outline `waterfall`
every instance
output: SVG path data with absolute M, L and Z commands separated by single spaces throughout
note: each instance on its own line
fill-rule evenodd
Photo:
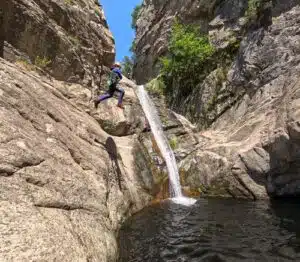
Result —
M 142 106 L 144 112 L 148 121 L 157 144 L 164 159 L 165 160 L 168 172 L 170 184 L 170 191 L 172 199 L 177 203 L 189 205 L 194 203 L 196 200 L 184 197 L 183 197 L 180 183 L 179 174 L 175 157 L 173 151 L 170 146 L 167 138 L 164 133 L 163 129 L 162 124 L 154 104 L 144 88 L 142 84 L 141 86 L 138 86 L 137 93 L 139 99 Z

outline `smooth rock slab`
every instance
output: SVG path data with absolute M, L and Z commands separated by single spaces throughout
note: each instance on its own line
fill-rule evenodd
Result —
M 4 60 L 0 59 L 0 131 L 0 215 L 2 219 L 0 225 L 0 261 L 116 261 L 118 252 L 115 237 L 122 221 L 133 212 L 147 204 L 151 197 L 143 188 L 143 180 L 135 168 L 135 137 L 114 138 L 102 130 L 98 122 L 75 103 L 66 98 L 64 91 L 65 83 L 41 76 L 34 72 L 29 72 Z

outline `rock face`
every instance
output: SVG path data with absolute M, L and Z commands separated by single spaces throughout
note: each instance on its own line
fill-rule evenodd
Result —
M 172 25 L 176 18 L 183 23 L 187 24 L 192 23 L 200 26 L 201 33 L 208 35 L 211 43 L 214 47 L 215 51 L 212 59 L 208 59 L 203 65 L 204 69 L 196 73 L 201 76 L 198 82 L 193 81 L 193 86 L 184 86 L 184 83 L 176 81 L 176 79 L 169 84 L 168 89 L 172 89 L 172 93 L 168 95 L 168 106 L 175 111 L 186 116 L 191 121 L 197 121 L 198 125 L 207 127 L 240 98 L 242 92 L 236 92 L 235 87 L 226 85 L 226 76 L 237 53 L 240 43 L 244 37 L 255 28 L 266 27 L 272 23 L 271 9 L 272 3 L 268 0 L 258 1 L 261 4 L 256 8 L 253 3 L 257 1 L 250 0 L 210 1 L 203 0 L 199 1 L 181 1 L 174 3 L 171 1 L 145 1 L 137 23 L 137 31 L 135 43 L 135 50 L 137 61 L 134 71 L 134 75 L 139 83 L 144 83 L 158 74 L 160 62 L 159 58 L 168 54 L 168 41 L 170 34 Z
M 290 196 L 299 195 L 299 122 L 299 72 L 300 68 L 299 29 L 300 1 L 290 1 L 273 1 L 273 5 L 268 1 L 262 1 L 254 16 L 250 11 L 251 1 L 227 1 L 223 3 L 212 1 L 186 1 L 180 7 L 173 1 L 145 1 L 138 21 L 136 45 L 137 63 L 135 74 L 139 82 L 143 82 L 156 75 L 156 62 L 158 57 L 166 52 L 166 41 L 170 26 L 165 24 L 177 15 L 184 21 L 199 23 L 202 29 L 208 33 L 211 42 L 219 52 L 224 53 L 230 44 L 238 42 L 239 46 L 230 64 L 225 66 L 221 64 L 211 70 L 198 86 L 186 97 L 174 97 L 178 100 L 171 104 L 172 109 L 185 115 L 197 125 L 202 131 L 194 134 L 199 144 L 189 146 L 184 150 L 180 150 L 180 144 L 176 151 L 180 166 L 183 183 L 190 191 L 197 191 L 205 195 L 230 196 L 256 199 L 271 196 Z M 142 76 L 138 68 L 149 69 L 149 75 Z M 144 18 L 149 14 L 149 19 Z M 218 77 L 221 71 L 222 77 Z
M 246 94 L 243 101 L 234 106 L 215 123 L 212 128 L 200 133 L 198 138 L 200 142 L 198 149 L 188 156 L 181 164 L 186 174 L 186 183 L 193 188 L 198 186 L 200 191 L 208 194 L 250 198 L 254 199 L 265 198 L 269 196 L 288 196 L 299 195 L 299 169 L 298 171 L 300 146 L 299 141 L 299 78 L 288 77 L 289 79 L 284 77 L 266 85 L 263 92 L 258 92 L 251 98 Z
M 276 16 L 290 9 L 295 5 L 299 4 L 298 0 L 290 0 L 286 1 L 282 0 L 273 1 L 267 0 L 256 1 L 250 0 L 209 1 L 205 0 L 180 0 L 175 2 L 170 0 L 157 1 L 151 0 L 144 0 L 136 24 L 135 52 L 136 56 L 136 64 L 134 70 L 134 76 L 138 83 L 146 83 L 158 74 L 159 68 L 159 58 L 168 54 L 168 41 L 172 26 L 176 18 L 185 23 L 199 25 L 202 32 L 210 35 L 210 41 L 214 44 L 216 48 L 223 49 L 231 42 L 237 38 L 241 40 L 244 34 L 256 27 L 271 25 L 272 15 Z M 254 2 L 259 2 L 258 10 L 254 10 L 255 6 Z
M 101 74 L 105 66 L 109 67 L 113 61 L 115 52 L 113 39 L 106 22 L 102 8 L 97 1 L 91 0 L 63 0 L 59 1 L 55 0 L 44 1 L 36 0 L 3 0 L 0 4 L 0 10 L 3 10 L 0 16 L 2 18 L 0 40 L 2 46 L 0 56 L 13 62 L 18 61 L 30 64 L 34 64 L 45 69 L 57 79 L 65 81 L 82 83 L 89 86 L 94 84 L 99 84 Z
M 118 253 L 115 236 L 124 219 L 147 204 L 154 196 L 161 198 L 168 196 L 168 184 L 165 166 L 150 132 L 141 132 L 145 126 L 145 120 L 133 89 L 134 84 L 126 79 L 120 84 L 126 91 L 123 111 L 116 107 L 117 99 L 113 98 L 100 104 L 98 110 L 94 109 L 91 100 L 95 94 L 95 87 L 106 81 L 104 74 L 114 58 L 114 45 L 101 8 L 91 0 L 40 1 L 36 0 L 5 0 L 0 3 L 0 55 L 7 60 L 0 58 L 0 217 L 0 261 L 116 261 Z M 224 92 L 216 93 L 216 77 L 220 68 L 215 68 L 191 95 L 194 100 L 177 100 L 182 105 L 173 109 L 190 117 L 185 108 L 196 103 L 207 104 L 211 97 L 217 98 L 210 114 L 210 128 L 201 132 L 184 117 L 168 109 L 163 97 L 154 97 L 167 135 L 178 159 L 184 192 L 190 195 L 229 196 L 256 199 L 271 196 L 299 195 L 300 124 L 299 31 L 300 8 L 298 1 L 277 1 L 270 16 L 268 2 L 260 9 L 259 19 L 244 31 L 243 15 L 247 9 L 247 1 L 231 0 L 219 6 L 219 1 L 145 1 L 141 17 L 149 17 L 138 21 L 137 50 L 144 50 L 138 57 L 138 66 L 144 68 L 145 78 L 136 70 L 140 83 L 156 74 L 156 57 L 166 52 L 166 38 L 170 19 L 178 14 L 184 19 L 198 21 L 211 37 L 211 41 L 222 51 L 228 43 L 228 35 L 241 38 L 241 44 L 220 85 Z M 196 96 L 201 89 L 203 95 Z M 192 111 L 200 115 L 203 111 Z
M 70 98 L 76 86 L 69 86 L 50 77 L 45 78 L 34 72 L 29 72 L 2 59 L 0 59 L 0 160 L 1 213 L 2 223 L 0 230 L 0 261 L 39 261 L 43 260 L 54 261 L 115 261 L 117 257 L 117 247 L 115 235 L 122 221 L 133 212 L 143 207 L 151 198 L 151 177 L 143 178 L 140 168 L 144 169 L 145 163 L 136 157 L 138 140 L 134 136 L 114 137 L 101 130 L 99 123 Z M 129 106 L 125 101 L 125 107 Z
M 141 131 L 144 121 L 133 90 L 134 84 L 126 79 L 120 84 L 125 90 L 124 111 L 116 107 L 117 100 L 113 98 L 99 106 L 98 111 L 93 108 L 92 100 L 96 94 L 95 87 L 102 86 L 100 92 L 104 91 L 105 74 L 114 59 L 114 44 L 112 36 L 107 27 L 102 8 L 94 0 L 50 0 L 46 1 L 32 0 L 5 0 L 0 2 L 0 84 L 0 214 L 1 218 L 0 233 L 0 261 L 116 261 L 118 256 L 116 237 L 119 228 L 124 219 L 143 207 L 152 199 L 154 183 L 136 133 Z
M 207 25 L 212 13 L 217 1 L 210 1 L 202 0 L 198 1 L 192 0 L 181 0 L 177 1 L 167 0 L 160 1 L 150 0 L 144 0 L 137 22 L 136 38 L 135 41 L 136 64 L 134 68 L 134 77 L 138 83 L 144 84 L 156 76 L 159 70 L 159 57 L 167 54 L 167 45 L 170 31 L 175 17 L 180 17 L 187 21 L 191 21 L 203 24 L 203 31 Z
M 115 99 L 108 99 L 99 104 L 98 110 L 91 109 L 91 96 L 93 96 L 91 90 L 86 89 L 79 85 L 65 85 L 63 89 L 61 90 L 67 98 L 96 119 L 104 131 L 111 135 L 121 137 L 140 133 L 144 129 L 145 117 L 143 113 L 137 97 L 135 93 L 135 84 L 124 77 L 120 84 L 120 85 L 125 91 L 123 102 L 125 106 L 124 110 L 121 110 L 116 107 L 117 103 L 118 93 L 116 92 Z M 99 95 L 103 94 L 108 90 L 105 88 L 101 88 Z
M 190 153 L 191 149 L 198 144 L 198 140 L 194 133 L 195 127 L 187 120 L 183 117 L 166 108 L 163 100 L 154 96 L 153 100 L 156 106 L 166 136 L 172 149 L 175 150 L 178 162 L 186 157 L 186 152 Z M 156 200 L 168 198 L 170 197 L 168 173 L 165 162 L 153 135 L 151 132 L 144 132 L 138 135 L 138 139 L 142 146 L 142 151 L 147 160 L 148 166 L 148 170 L 150 168 L 153 179 L 153 186 L 154 190 L 152 191 L 155 196 Z M 190 196 L 199 195 L 199 192 L 192 192 L 191 188 L 187 188 L 185 194 Z

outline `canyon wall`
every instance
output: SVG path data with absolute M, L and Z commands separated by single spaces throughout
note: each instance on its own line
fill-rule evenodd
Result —
M 295 0 L 285 1 L 278 0 L 270 1 L 235 0 L 225 1 L 157 1 L 145 0 L 138 17 L 135 50 L 137 58 L 134 74 L 139 83 L 145 83 L 159 74 L 159 57 L 168 55 L 168 43 L 175 16 L 183 23 L 200 25 L 201 33 L 208 36 L 210 43 L 216 51 L 213 57 L 204 64 L 203 78 L 187 92 L 183 92 L 187 86 L 182 86 L 175 82 L 168 83 L 164 97 L 168 108 L 187 117 L 197 128 L 194 134 L 198 141 L 197 145 L 192 145 L 185 148 L 185 156 L 178 147 L 177 155 L 184 178 L 184 185 L 203 194 L 252 198 L 253 199 L 281 196 L 290 196 L 299 195 L 300 178 L 299 173 L 300 146 L 299 139 L 299 72 L 300 68 L 299 27 L 300 2 Z
M 143 119 L 137 99 L 134 93 L 135 84 L 125 79 L 120 84 L 125 90 L 124 111 L 116 107 L 117 102 L 116 97 L 102 104 L 95 110 L 92 100 L 96 94 L 96 86 L 100 93 L 106 91 L 106 86 L 102 84 L 106 79 L 105 75 L 114 60 L 115 53 L 114 40 L 107 26 L 102 7 L 93 0 L 3 0 L 0 4 L 0 180 L 0 214 L 1 218 L 0 233 L 0 261 L 116 261 L 118 256 L 116 237 L 119 227 L 126 218 L 146 205 L 151 201 L 153 193 L 153 183 L 136 134 L 143 130 Z
M 101 74 L 101 70 L 103 66 L 109 67 L 113 61 L 115 53 L 114 40 L 111 33 L 108 28 L 102 7 L 95 0 L 51 0 L 47 1 L 33 0 L 3 0 L 0 4 L 0 10 L 2 10 L 1 36 L 3 45 L 1 55 L 5 59 L 13 62 L 20 61 L 42 67 L 58 80 L 81 83 L 88 86 L 98 82 Z

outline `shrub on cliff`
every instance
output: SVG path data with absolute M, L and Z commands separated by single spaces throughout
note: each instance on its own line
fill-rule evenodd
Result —
M 134 55 L 130 57 L 129 56 L 125 56 L 122 61 L 121 63 L 122 65 L 122 71 L 125 76 L 130 79 L 132 78 L 133 69 L 134 63 L 134 59 L 135 61 Z
M 131 27 L 135 30 L 136 28 L 136 24 L 140 11 L 142 7 L 142 5 L 137 5 L 133 10 L 132 15 L 131 13 L 132 19 Z
M 162 96 L 164 92 L 166 87 L 165 86 L 164 82 L 162 80 L 161 76 L 157 76 L 159 77 L 153 79 L 149 82 L 146 85 L 146 89 L 151 95 L 156 96 L 154 95 L 161 96 Z
M 182 83 L 182 88 L 190 89 L 195 84 L 199 82 L 199 78 L 207 65 L 207 61 L 211 59 L 215 51 L 214 47 L 211 45 L 207 36 L 201 34 L 199 26 L 189 25 L 184 25 L 175 20 L 172 30 L 171 36 L 168 47 L 169 51 L 169 56 L 161 58 L 162 65 L 161 72 L 168 86 L 170 81 L 174 82 L 175 80 L 178 84 Z
M 261 6 L 262 2 L 261 0 L 248 0 L 248 7 L 245 13 L 246 18 L 251 19 L 255 19 L 257 15 L 258 11 Z

